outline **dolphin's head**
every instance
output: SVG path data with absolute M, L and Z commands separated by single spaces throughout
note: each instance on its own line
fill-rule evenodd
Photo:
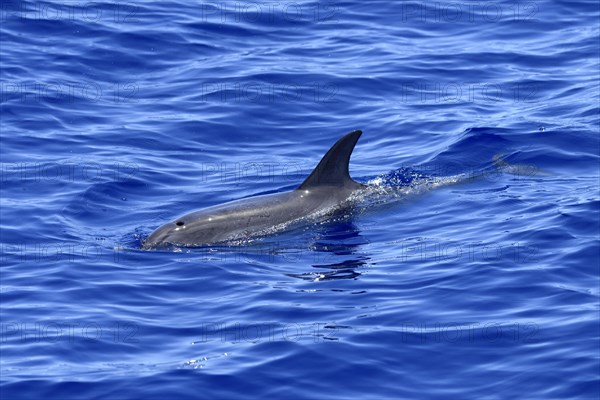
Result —
M 215 225 L 211 218 L 205 216 L 200 212 L 196 212 L 184 216 L 163 225 L 158 228 L 143 242 L 142 250 L 165 248 L 171 246 L 182 246 L 201 245 L 215 242 L 220 238 L 218 232 L 216 232 Z
M 175 221 L 163 225 L 158 228 L 143 242 L 142 249 L 154 249 L 166 247 L 170 244 L 173 244 L 176 234 L 185 224 L 181 221 Z

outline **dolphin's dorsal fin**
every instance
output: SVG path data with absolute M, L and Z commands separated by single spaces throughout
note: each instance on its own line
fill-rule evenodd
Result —
M 303 190 L 320 186 L 325 186 L 362 187 L 363 185 L 353 180 L 349 174 L 349 160 L 355 145 L 362 133 L 359 129 L 347 134 L 336 142 L 321 160 L 317 166 L 301 185 L 297 188 Z

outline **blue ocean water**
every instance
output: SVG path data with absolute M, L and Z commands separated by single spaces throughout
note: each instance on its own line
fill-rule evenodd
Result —
M 600 394 L 600 380 L 599 9 L 598 1 L 322 2 L 172 1 L 138 2 L 22 1 L 2 1 L 1 50 L 1 398 L 10 399 L 236 398 L 241 397 L 307 398 L 530 399 L 596 399 Z M 351 176 L 373 188 L 354 211 L 239 245 L 168 251 L 141 251 L 140 244 L 158 226 L 192 210 L 254 195 L 290 190 L 297 186 L 338 138 L 355 128 L 364 131 L 351 160 Z

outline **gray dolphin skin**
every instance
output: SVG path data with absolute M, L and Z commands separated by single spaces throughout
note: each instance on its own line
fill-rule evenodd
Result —
M 362 133 L 360 130 L 354 130 L 338 140 L 325 155 L 317 166 L 301 185 L 294 191 L 259 196 L 233 201 L 187 214 L 156 229 L 143 243 L 142 249 L 155 249 L 169 246 L 190 247 L 214 244 L 257 236 L 276 230 L 280 226 L 323 211 L 342 206 L 349 200 L 351 194 L 365 186 L 353 180 L 349 174 L 349 160 L 355 145 Z

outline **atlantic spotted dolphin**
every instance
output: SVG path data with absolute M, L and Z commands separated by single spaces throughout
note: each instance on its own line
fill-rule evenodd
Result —
M 348 204 L 352 194 L 365 186 L 353 180 L 349 174 L 349 159 L 362 132 L 356 129 L 338 140 L 325 155 L 317 166 L 299 187 L 292 191 L 259 196 L 238 200 L 207 208 L 184 215 L 156 229 L 143 243 L 142 249 L 154 249 L 168 246 L 191 247 L 214 244 L 253 237 L 276 230 L 302 218 L 335 209 Z

